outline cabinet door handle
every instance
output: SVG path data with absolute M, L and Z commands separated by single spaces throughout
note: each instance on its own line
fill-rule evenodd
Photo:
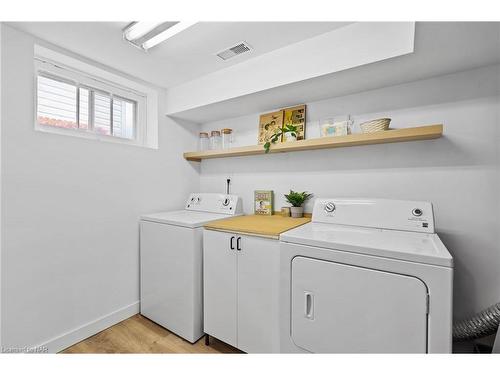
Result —
M 241 251 L 240 242 L 241 241 L 241 237 L 238 237 L 237 240 L 237 250 L 240 251 Z
M 235 237 L 233 235 L 230 239 L 230 249 L 233 250 L 234 250 L 234 246 L 233 241 Z

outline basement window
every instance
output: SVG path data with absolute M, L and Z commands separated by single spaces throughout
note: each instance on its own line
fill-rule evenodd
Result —
M 157 113 L 154 112 L 157 107 L 157 94 L 152 92 L 141 92 L 136 88 L 147 88 L 123 77 L 118 76 L 72 58 L 37 46 L 39 50 L 43 50 L 46 54 L 35 53 L 35 130 L 105 141 L 157 148 Z M 61 59 L 56 61 L 53 57 Z
M 117 96 L 112 93 L 103 91 L 42 72 L 39 72 L 37 79 L 37 121 L 39 126 L 45 126 L 63 129 L 77 130 L 98 135 L 109 136 L 131 140 L 136 140 L 136 121 L 135 114 L 137 110 L 137 101 Z

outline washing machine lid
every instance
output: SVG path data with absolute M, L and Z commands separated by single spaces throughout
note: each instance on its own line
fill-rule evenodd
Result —
M 453 259 L 436 233 L 421 233 L 405 231 L 370 228 L 312 222 L 280 234 L 280 240 L 286 242 L 324 248 L 382 257 L 448 267 L 453 267 Z
M 209 222 L 236 216 L 217 213 L 183 210 L 176 211 L 162 212 L 144 215 L 140 217 L 141 220 L 185 227 L 192 228 L 200 227 Z

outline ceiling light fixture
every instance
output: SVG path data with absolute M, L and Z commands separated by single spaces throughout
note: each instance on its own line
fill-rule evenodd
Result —
M 172 25 L 172 22 L 164 22 L 160 23 L 148 22 L 141 22 L 134 22 L 124 29 L 123 34 L 124 38 L 135 46 L 142 48 L 143 50 L 147 50 L 168 39 L 194 25 L 197 22 L 178 22 Z
M 158 26 L 162 24 L 162 22 L 146 22 L 140 21 L 133 23 L 124 30 L 124 38 L 128 40 L 128 41 L 132 41 L 137 39 L 145 35 L 154 29 Z
M 197 22 L 180 22 L 167 29 L 146 41 L 142 44 L 142 48 L 146 50 L 164 41 L 181 32 L 194 25 Z

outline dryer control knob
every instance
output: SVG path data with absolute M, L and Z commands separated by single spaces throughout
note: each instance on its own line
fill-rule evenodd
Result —
M 330 213 L 334 211 L 335 211 L 336 208 L 334 203 L 332 202 L 328 202 L 325 206 L 324 208 L 325 212 Z
M 230 204 L 230 200 L 229 198 L 225 198 L 223 202 L 223 206 L 228 206 Z
M 412 214 L 417 217 L 421 216 L 423 213 L 423 211 L 419 208 L 415 208 L 412 210 Z

